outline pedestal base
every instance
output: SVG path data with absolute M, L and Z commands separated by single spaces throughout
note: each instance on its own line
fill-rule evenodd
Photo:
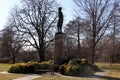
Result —
M 66 43 L 66 35 L 63 33 L 56 33 L 55 36 L 55 41 L 54 54 L 54 63 L 57 64 L 61 64 L 63 60 L 65 60 L 67 58 L 67 54 Z

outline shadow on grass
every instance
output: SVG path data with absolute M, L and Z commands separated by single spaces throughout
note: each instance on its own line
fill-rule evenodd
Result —
M 120 78 L 112 77 L 106 76 L 101 77 L 102 79 L 111 80 L 120 80 Z
M 91 76 L 88 78 L 98 78 L 108 80 L 120 80 L 120 78 L 113 77 L 107 76 L 102 76 L 99 75 L 95 76 Z

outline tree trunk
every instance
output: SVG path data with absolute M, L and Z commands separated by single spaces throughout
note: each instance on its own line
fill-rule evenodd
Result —
M 78 26 L 78 35 L 77 33 L 78 37 L 77 35 L 78 39 L 78 53 L 80 56 L 80 28 Z
M 44 44 L 41 44 L 40 47 L 40 49 L 38 50 L 40 62 L 45 61 L 45 51 Z
M 45 57 L 44 52 L 45 51 L 41 50 L 37 52 L 39 53 L 40 62 L 45 61 Z
M 92 59 L 92 64 L 94 64 L 95 57 L 95 53 L 96 41 L 96 26 L 94 21 L 93 24 L 93 34 L 92 47 L 92 57 L 91 61 Z
M 15 57 L 14 55 L 12 60 L 13 64 L 15 64 L 16 63 L 15 58 Z
M 16 56 L 15 58 L 15 53 L 12 52 L 12 63 L 15 64 L 16 62 L 15 60 Z
M 92 64 L 94 64 L 95 56 L 95 45 L 93 43 L 92 52 Z

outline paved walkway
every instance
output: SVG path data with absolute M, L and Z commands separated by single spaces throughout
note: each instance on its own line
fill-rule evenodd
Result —
M 57 76 L 58 76 L 70 78 L 78 78 L 79 79 L 90 78 L 88 79 L 93 78 L 99 78 L 103 77 L 109 73 L 109 71 L 107 70 L 103 70 L 103 72 L 97 72 L 93 75 L 95 76 L 85 77 L 79 77 L 65 76 L 58 73 L 54 73 L 56 77 Z M 12 80 L 33 80 L 33 79 L 41 77 L 47 75 L 45 76 L 50 75 L 50 73 L 48 74 L 43 75 L 33 74 L 26 74 L 26 76 L 24 77 L 22 77 L 15 79 Z M 0 72 L 0 74 L 12 74 L 14 73 L 9 73 L 5 71 L 4 72 Z
M 24 77 L 22 77 L 14 79 L 12 80 L 32 80 L 36 78 L 42 77 L 42 76 L 35 74 L 26 74 L 26 76 Z M 0 74 L 16 74 L 14 73 L 9 73 L 6 71 L 2 71 L 4 72 L 0 72 Z
M 36 74 L 33 74 L 23 77 L 15 79 L 12 80 L 32 80 L 36 78 L 43 77 L 41 76 Z
M 97 78 L 95 79 L 100 78 L 106 76 L 109 72 L 109 70 L 103 70 L 102 72 L 98 72 L 94 73 L 94 75 L 93 76 L 83 77 L 79 77 L 69 76 L 65 76 L 58 73 L 55 73 L 56 76 L 58 76 L 70 78 L 79 78 L 80 79 L 87 78 L 91 79 L 89 78 Z
M 9 73 L 6 71 L 2 71 L 4 72 L 0 72 L 0 74 L 11 74 L 13 73 Z
M 97 72 L 93 74 L 96 76 L 103 76 L 103 77 L 109 73 L 111 71 L 104 69 L 103 72 Z

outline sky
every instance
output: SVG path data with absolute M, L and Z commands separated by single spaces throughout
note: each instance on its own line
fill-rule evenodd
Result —
M 10 13 L 10 11 L 13 7 L 13 6 L 18 4 L 19 2 L 19 0 L 2 0 L 0 3 L 0 30 L 3 29 L 4 26 L 7 21 L 8 17 Z
M 11 10 L 14 6 L 19 4 L 20 2 L 20 0 L 2 0 L 0 3 L 0 29 L 1 31 L 4 27 L 6 23 Z M 73 7 L 74 5 L 73 0 L 57 0 L 57 3 L 63 8 L 64 20 L 64 24 L 68 23 L 70 19 L 71 20 L 73 17 L 74 11 Z
M 65 23 L 67 23 L 72 19 L 73 19 L 75 13 L 74 10 L 74 5 L 75 7 L 73 0 L 57 0 L 58 3 L 61 7 L 62 5 L 63 10 L 64 20 Z

